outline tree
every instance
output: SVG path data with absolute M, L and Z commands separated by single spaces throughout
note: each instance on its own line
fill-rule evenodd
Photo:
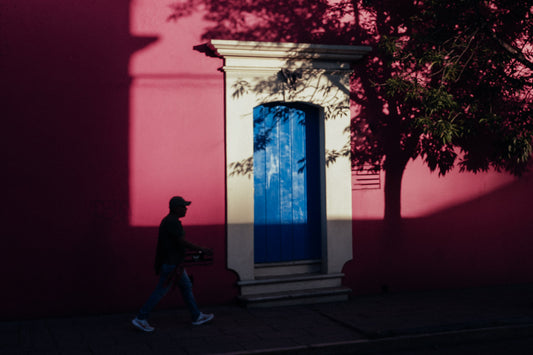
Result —
M 351 98 L 361 108 L 352 119 L 352 145 L 337 154 L 350 155 L 355 169 L 371 166 L 385 171 L 385 220 L 395 222 L 401 219 L 400 191 L 403 173 L 409 159 L 422 158 L 430 169 L 444 175 L 457 165 L 461 171 L 481 172 L 491 168 L 519 175 L 526 170 L 532 154 L 533 124 L 533 0 L 518 1 L 512 0 L 338 0 L 188 0 L 173 5 L 169 19 L 176 20 L 198 9 L 206 10 L 206 19 L 214 24 L 204 32 L 204 38 L 368 45 L 375 49 L 364 63 L 355 65 Z

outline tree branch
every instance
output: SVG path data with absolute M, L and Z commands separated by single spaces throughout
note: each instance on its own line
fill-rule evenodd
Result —
M 506 51 L 510 54 L 519 62 L 529 69 L 533 71 L 533 62 L 529 61 L 526 57 L 521 51 L 510 44 L 506 42 L 497 36 L 496 33 L 492 33 L 492 38 Z

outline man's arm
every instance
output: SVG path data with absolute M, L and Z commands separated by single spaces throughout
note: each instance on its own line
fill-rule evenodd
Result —
M 213 253 L 211 249 L 202 247 L 192 243 L 185 239 L 184 236 L 183 228 L 180 222 L 176 220 L 171 220 L 168 231 L 171 235 L 173 240 L 180 244 L 181 248 L 200 251 L 208 255 L 212 255 Z

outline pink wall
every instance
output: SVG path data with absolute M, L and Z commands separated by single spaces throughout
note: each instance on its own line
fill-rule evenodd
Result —
M 184 222 L 189 239 L 215 249 L 215 265 L 189 270 L 195 275 L 197 298 L 201 304 L 229 303 L 236 297 L 236 276 L 225 268 L 225 221 L 223 75 L 216 70 L 223 63 L 191 50 L 201 42 L 204 24 L 201 13 L 168 23 L 169 3 L 156 0 L 95 0 L 81 4 L 68 0 L 15 1 L 0 0 L 0 25 L 2 77 L 2 138 L 4 198 L 1 213 L 4 245 L 0 252 L 3 287 L 0 318 L 16 318 L 106 312 L 134 312 L 147 297 L 156 280 L 152 268 L 157 229 L 171 195 L 182 194 L 194 202 Z M 382 190 L 354 192 L 354 260 L 345 265 L 346 282 L 356 293 L 379 292 L 384 284 L 393 289 L 444 287 L 533 280 L 532 250 L 528 238 L 533 222 L 528 207 L 532 194 L 531 175 L 518 180 L 501 175 L 453 175 L 444 179 L 436 178 L 415 162 L 406 171 L 403 194 L 404 225 L 387 236 L 382 223 Z M 178 296 L 167 298 L 165 305 L 182 304 Z
M 405 172 L 402 189 L 402 202 L 403 220 L 400 226 L 388 230 L 383 221 L 383 190 L 353 190 L 354 222 L 354 259 L 345 265 L 346 283 L 357 293 L 378 293 L 385 287 L 391 291 L 453 287 L 479 286 L 493 284 L 533 282 L 533 244 L 530 239 L 533 228 L 533 214 L 529 207 L 533 197 L 533 175 L 529 173 L 518 179 L 505 174 L 496 173 L 478 174 L 452 172 L 449 176 L 439 178 L 437 173 L 433 174 L 420 161 L 410 162 Z
M 0 259 L 4 292 L 0 292 L 1 318 L 24 317 L 135 310 L 144 302 L 156 280 L 152 267 L 159 221 L 167 211 L 168 198 L 179 193 L 194 202 L 185 221 L 189 239 L 215 249 L 215 266 L 190 269 L 197 281 L 196 292 L 200 303 L 227 303 L 235 298 L 235 275 L 225 269 L 223 83 L 222 74 L 216 70 L 222 63 L 193 51 L 191 47 L 200 43 L 201 18 L 197 16 L 179 24 L 167 22 L 168 4 L 154 1 L 100 0 L 81 3 L 64 0 L 0 2 L 3 93 L 2 117 L 5 124 L 2 133 L 5 196 L 2 217 L 4 247 L 0 249 Z M 167 299 L 166 304 L 182 304 L 178 295 Z
M 137 36 L 158 36 L 157 41 L 133 54 L 129 62 L 129 73 L 134 78 L 130 90 L 130 123 L 129 140 L 131 224 L 135 226 L 158 226 L 161 214 L 165 212 L 169 194 L 182 193 L 196 202 L 197 210 L 192 209 L 186 221 L 194 225 L 224 224 L 224 165 L 223 74 L 217 70 L 222 64 L 221 60 L 210 58 L 193 50 L 193 46 L 202 43 L 200 39 L 205 26 L 200 13 L 181 19 L 178 23 L 166 21 L 170 13 L 170 8 L 152 0 L 137 0 L 132 2 L 130 32 Z

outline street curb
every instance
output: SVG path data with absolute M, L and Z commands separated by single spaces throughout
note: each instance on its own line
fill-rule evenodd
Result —
M 355 351 L 358 354 L 366 354 L 381 353 L 387 351 L 396 351 L 413 349 L 421 347 L 435 347 L 455 345 L 467 343 L 484 342 L 525 337 L 530 337 L 533 332 L 533 324 L 493 327 L 458 330 L 412 335 L 386 337 L 378 339 L 368 339 L 349 341 L 331 343 L 315 344 L 280 348 L 264 349 L 213 354 L 211 355 L 246 355 L 279 354 L 295 354 L 299 355 L 316 354 L 353 354 Z

